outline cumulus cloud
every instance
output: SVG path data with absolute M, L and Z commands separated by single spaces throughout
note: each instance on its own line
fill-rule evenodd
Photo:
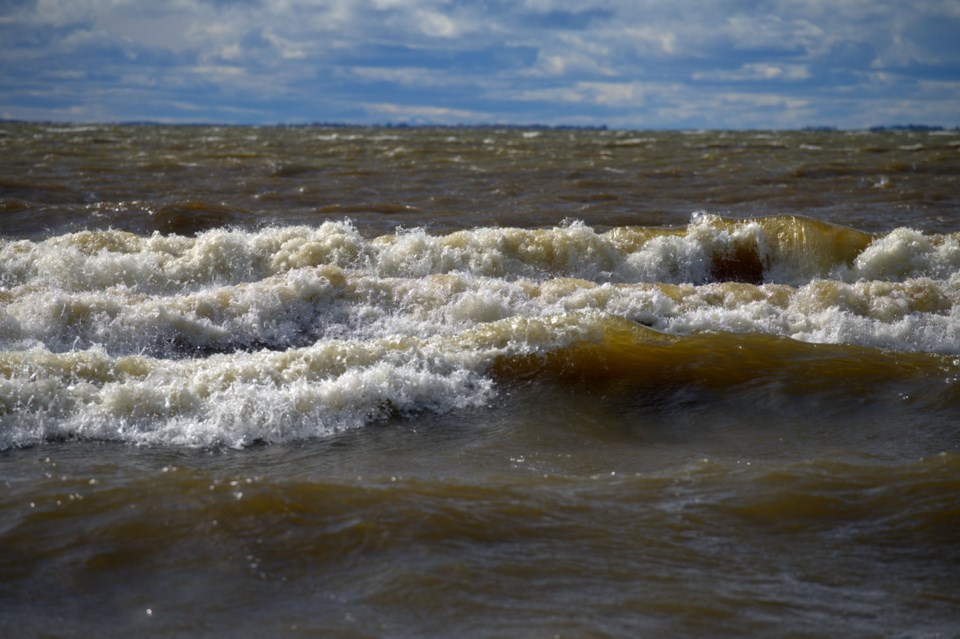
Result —
M 492 121 L 617 124 L 627 126 L 799 126 L 810 124 L 865 126 L 907 116 L 892 107 L 910 94 L 909 107 L 933 124 L 957 125 L 960 7 L 955 0 L 922 0 L 907 5 L 896 0 L 720 0 L 712 2 L 637 0 L 178 0 L 163 4 L 144 0 L 30 0 L 0 5 L 0 111 L 8 117 L 193 120 L 280 122 L 331 120 Z

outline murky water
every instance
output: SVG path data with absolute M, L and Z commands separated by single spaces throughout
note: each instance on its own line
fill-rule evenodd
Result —
M 110 127 L 5 124 L 0 131 L 0 632 L 12 636 L 268 636 L 417 637 L 824 636 L 953 636 L 960 621 L 960 453 L 960 134 L 937 133 L 753 132 L 658 133 L 591 130 Z

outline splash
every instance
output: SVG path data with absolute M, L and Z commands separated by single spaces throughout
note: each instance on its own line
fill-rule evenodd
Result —
M 248 231 L 216 229 L 190 237 L 110 231 L 67 234 L 39 242 L 0 240 L 0 446 L 22 445 L 52 438 L 88 437 L 155 444 L 240 446 L 315 437 L 422 411 L 444 412 L 486 405 L 496 395 L 504 362 L 541 361 L 589 344 L 604 344 L 621 323 L 696 343 L 690 361 L 706 361 L 725 335 L 764 336 L 776 362 L 804 356 L 782 345 L 792 341 L 948 357 L 960 354 L 960 248 L 957 235 L 928 235 L 900 228 L 880 237 L 795 216 L 735 221 L 698 213 L 686 228 L 620 227 L 601 233 L 577 221 L 549 229 L 481 228 L 434 236 L 419 228 L 366 240 L 349 222 Z M 650 354 L 650 332 L 634 339 Z

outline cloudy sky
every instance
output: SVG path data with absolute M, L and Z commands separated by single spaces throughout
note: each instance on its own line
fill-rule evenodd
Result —
M 14 119 L 252 123 L 346 122 L 353 123 L 491 123 L 597 125 L 634 128 L 787 128 L 824 125 L 852 128 L 901 123 L 960 126 L 960 0 L 462 0 L 0 0 L 0 117 Z

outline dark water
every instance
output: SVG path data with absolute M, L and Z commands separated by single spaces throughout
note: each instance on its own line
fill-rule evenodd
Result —
M 946 133 L 746 132 L 667 133 L 566 130 L 134 127 L 5 124 L 0 129 L 0 630 L 3 636 L 621 637 L 626 636 L 959 636 L 960 597 L 960 134 Z

